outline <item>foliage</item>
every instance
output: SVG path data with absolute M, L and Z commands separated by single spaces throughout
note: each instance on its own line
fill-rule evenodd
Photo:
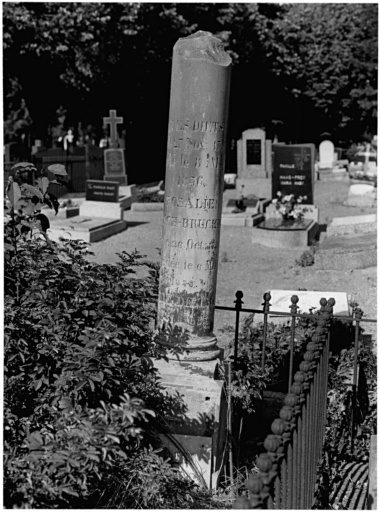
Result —
M 151 202 L 155 203 L 160 202 L 164 202 L 164 194 L 160 194 L 158 191 L 152 192 L 147 191 L 145 188 L 137 188 L 137 198 L 138 202 Z
M 51 242 L 43 229 L 38 230 L 42 237 L 36 236 L 30 219 L 37 212 L 24 210 L 31 204 L 39 207 L 48 192 L 26 183 L 15 170 L 12 179 L 8 192 L 11 207 L 5 226 L 4 384 L 4 500 L 7 508 L 101 508 L 111 502 L 124 509 L 123 498 L 127 506 L 167 508 L 171 506 L 190 508 L 192 501 L 207 500 L 198 487 L 181 476 L 170 463 L 155 451 L 160 444 L 158 436 L 168 415 L 183 416 L 185 408 L 180 397 L 171 397 L 163 391 L 151 358 L 165 356 L 165 351 L 154 342 L 154 335 L 150 328 L 155 317 L 158 283 L 158 265 L 143 261 L 140 254 L 122 252 L 118 265 L 100 265 L 87 261 L 88 245 L 82 241 L 62 239 L 60 244 Z M 14 212 L 22 199 L 27 203 L 22 213 Z M 28 176 L 30 165 L 16 167 Z M 122 498 L 116 492 L 116 484 L 122 482 Z M 16 192 L 20 189 L 31 194 L 24 199 Z
M 314 263 L 315 259 L 314 257 L 317 250 L 318 246 L 317 244 L 312 244 L 310 247 L 301 254 L 300 258 L 295 260 L 296 265 L 303 267 L 312 266 Z
M 308 196 L 300 196 L 296 198 L 294 194 L 285 195 L 279 191 L 277 193 L 277 198 L 272 199 L 272 203 L 276 205 L 276 211 L 281 214 L 284 219 L 291 219 L 295 220 L 304 218 L 304 213 L 308 211 L 308 209 L 306 206 L 302 206 L 302 202 L 306 200 Z

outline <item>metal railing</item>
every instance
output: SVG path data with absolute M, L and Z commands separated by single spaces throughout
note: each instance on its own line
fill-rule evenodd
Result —
M 246 483 L 250 497 L 239 497 L 233 508 L 284 509 L 310 509 L 313 504 L 318 462 L 322 453 L 327 412 L 327 400 L 331 327 L 335 320 L 354 323 L 355 329 L 352 395 L 351 447 L 353 447 L 355 432 L 354 413 L 358 383 L 358 362 L 360 323 L 365 322 L 377 322 L 371 319 L 363 319 L 363 312 L 354 302 L 352 316 L 333 316 L 333 307 L 336 301 L 332 298 L 320 300 L 320 310 L 313 314 L 297 314 L 297 304 L 299 300 L 295 294 L 291 299 L 290 313 L 270 311 L 270 293 L 264 294 L 263 310 L 243 308 L 243 292 L 236 292 L 235 307 L 214 306 L 216 310 L 235 311 L 234 362 L 238 357 L 240 313 L 254 313 L 263 315 L 263 328 L 261 364 L 263 370 L 265 366 L 268 319 L 269 315 L 291 317 L 289 350 L 290 354 L 290 362 L 287 393 L 278 418 L 274 419 L 271 427 L 272 433 L 265 438 L 264 445 L 266 452 L 260 454 L 256 462 L 259 472 L 250 476 Z M 309 318 L 316 326 L 297 371 L 293 370 L 296 318 Z

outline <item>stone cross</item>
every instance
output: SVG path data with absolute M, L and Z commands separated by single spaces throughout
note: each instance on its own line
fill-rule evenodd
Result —
M 179 39 L 174 48 L 173 57 L 166 168 L 162 255 L 158 307 L 158 327 L 163 333 L 167 327 L 170 333 L 176 327 L 190 334 L 187 341 L 188 355 L 179 357 L 192 361 L 206 361 L 215 359 L 220 353 L 213 330 L 216 284 L 220 235 L 229 94 L 231 59 L 225 51 L 221 41 L 208 32 L 200 31 L 191 36 Z M 172 339 L 163 337 L 162 344 L 175 344 L 176 340 Z
M 105 125 L 110 125 L 110 147 L 113 148 L 117 148 L 118 146 L 118 141 L 117 124 L 119 124 L 123 123 L 123 117 L 117 117 L 116 114 L 116 110 L 110 110 L 109 113 L 109 117 L 104 117 L 103 120 Z

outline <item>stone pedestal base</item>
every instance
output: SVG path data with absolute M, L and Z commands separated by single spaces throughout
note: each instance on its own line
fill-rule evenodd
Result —
M 181 338 L 172 336 L 169 334 L 164 334 L 160 333 L 156 341 L 161 345 L 168 348 L 173 347 L 177 347 L 183 350 L 177 354 L 170 353 L 166 355 L 170 360 L 181 361 L 193 361 L 197 362 L 206 361 L 214 361 L 218 358 L 221 358 L 223 351 L 217 345 L 217 339 L 214 335 L 202 337 L 190 335 L 186 340 L 181 340 Z
M 162 385 L 171 396 L 179 396 L 183 399 L 184 413 L 175 413 L 164 420 L 168 423 L 167 432 L 162 432 L 161 439 L 174 456 L 181 470 L 200 484 L 212 489 L 217 487 L 221 470 L 223 466 L 223 456 L 226 443 L 227 406 L 223 390 L 223 382 L 216 379 L 217 361 L 199 362 L 155 360 L 154 364 L 157 369 L 162 380 Z

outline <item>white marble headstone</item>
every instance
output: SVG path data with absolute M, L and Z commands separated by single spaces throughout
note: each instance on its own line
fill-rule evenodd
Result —
M 319 167 L 322 168 L 332 168 L 335 160 L 334 149 L 334 145 L 331 141 L 327 140 L 325 140 L 320 144 L 319 149 Z

